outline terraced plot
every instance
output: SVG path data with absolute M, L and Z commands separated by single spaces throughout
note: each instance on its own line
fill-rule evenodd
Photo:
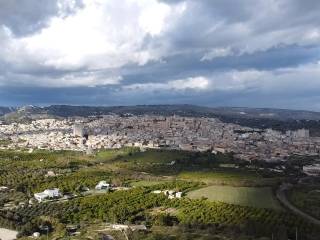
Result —
M 189 192 L 187 195 L 189 198 L 194 199 L 205 197 L 213 201 L 219 201 L 232 204 L 262 208 L 281 209 L 280 205 L 273 195 L 271 188 L 267 187 L 258 188 L 254 187 L 243 187 L 221 186 L 211 186 L 199 189 Z

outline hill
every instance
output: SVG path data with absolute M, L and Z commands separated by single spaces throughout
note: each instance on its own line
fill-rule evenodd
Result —
M 2 116 L 8 113 L 12 112 L 16 110 L 16 108 L 8 107 L 1 107 L 0 105 L 0 116 Z
M 303 128 L 311 129 L 311 134 L 320 135 L 320 112 L 297 110 L 262 108 L 228 107 L 207 107 L 191 105 L 149 105 L 127 106 L 82 106 L 60 105 L 52 105 L 44 107 L 29 106 L 16 109 L 12 108 L 0 108 L 0 115 L 5 122 L 20 121 L 26 121 L 34 119 L 38 119 L 51 117 L 55 118 L 100 116 L 110 114 L 117 114 L 125 116 L 132 115 L 137 115 L 150 114 L 168 116 L 179 115 L 189 117 L 213 117 L 218 118 L 223 122 L 239 124 L 239 125 L 264 129 L 271 128 L 282 131 Z

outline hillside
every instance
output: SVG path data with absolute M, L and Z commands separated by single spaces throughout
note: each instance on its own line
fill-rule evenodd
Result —
M 291 129 L 307 128 L 311 130 L 311 134 L 318 136 L 320 133 L 320 112 L 296 110 L 261 108 L 227 107 L 214 107 L 214 108 L 191 105 L 149 105 L 127 106 L 82 106 L 60 105 L 53 105 L 45 107 L 29 106 L 17 109 L 9 108 L 0 108 L 0 115 L 6 122 L 19 121 L 28 121 L 34 119 L 38 119 L 52 117 L 81 117 L 98 116 L 110 114 L 117 114 L 125 116 L 129 114 L 138 115 L 149 114 L 169 116 L 176 115 L 191 117 L 214 117 L 219 118 L 222 122 L 234 123 L 245 126 L 260 128 L 271 128 L 283 131 Z
M 15 111 L 17 109 L 10 107 L 1 107 L 0 105 L 0 116 L 2 116 L 8 113 Z

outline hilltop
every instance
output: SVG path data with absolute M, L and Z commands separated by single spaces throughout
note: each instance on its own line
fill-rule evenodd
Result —
M 83 106 L 61 105 L 53 105 L 44 107 L 32 106 L 28 106 L 17 108 L 0 107 L 0 116 L 5 122 L 22 121 L 29 121 L 34 119 L 49 118 L 85 117 L 99 116 L 111 114 L 116 114 L 125 116 L 132 115 L 141 115 L 148 114 L 168 116 L 176 115 L 190 117 L 212 117 L 219 118 L 222 122 L 234 123 L 244 126 L 260 128 L 271 128 L 282 131 L 289 130 L 293 130 L 301 128 L 306 128 L 310 129 L 312 134 L 316 135 L 320 135 L 320 112 L 297 110 L 262 108 L 232 107 L 209 107 L 190 105 L 148 105 L 126 106 Z

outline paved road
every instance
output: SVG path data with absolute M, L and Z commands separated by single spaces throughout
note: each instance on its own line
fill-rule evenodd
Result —
M 316 225 L 320 226 L 320 220 L 317 219 L 309 215 L 297 208 L 289 202 L 286 196 L 286 190 L 290 189 L 289 188 L 287 185 L 283 184 L 282 184 L 277 191 L 277 197 L 284 206 L 285 204 L 285 206 L 296 214 L 309 221 Z

